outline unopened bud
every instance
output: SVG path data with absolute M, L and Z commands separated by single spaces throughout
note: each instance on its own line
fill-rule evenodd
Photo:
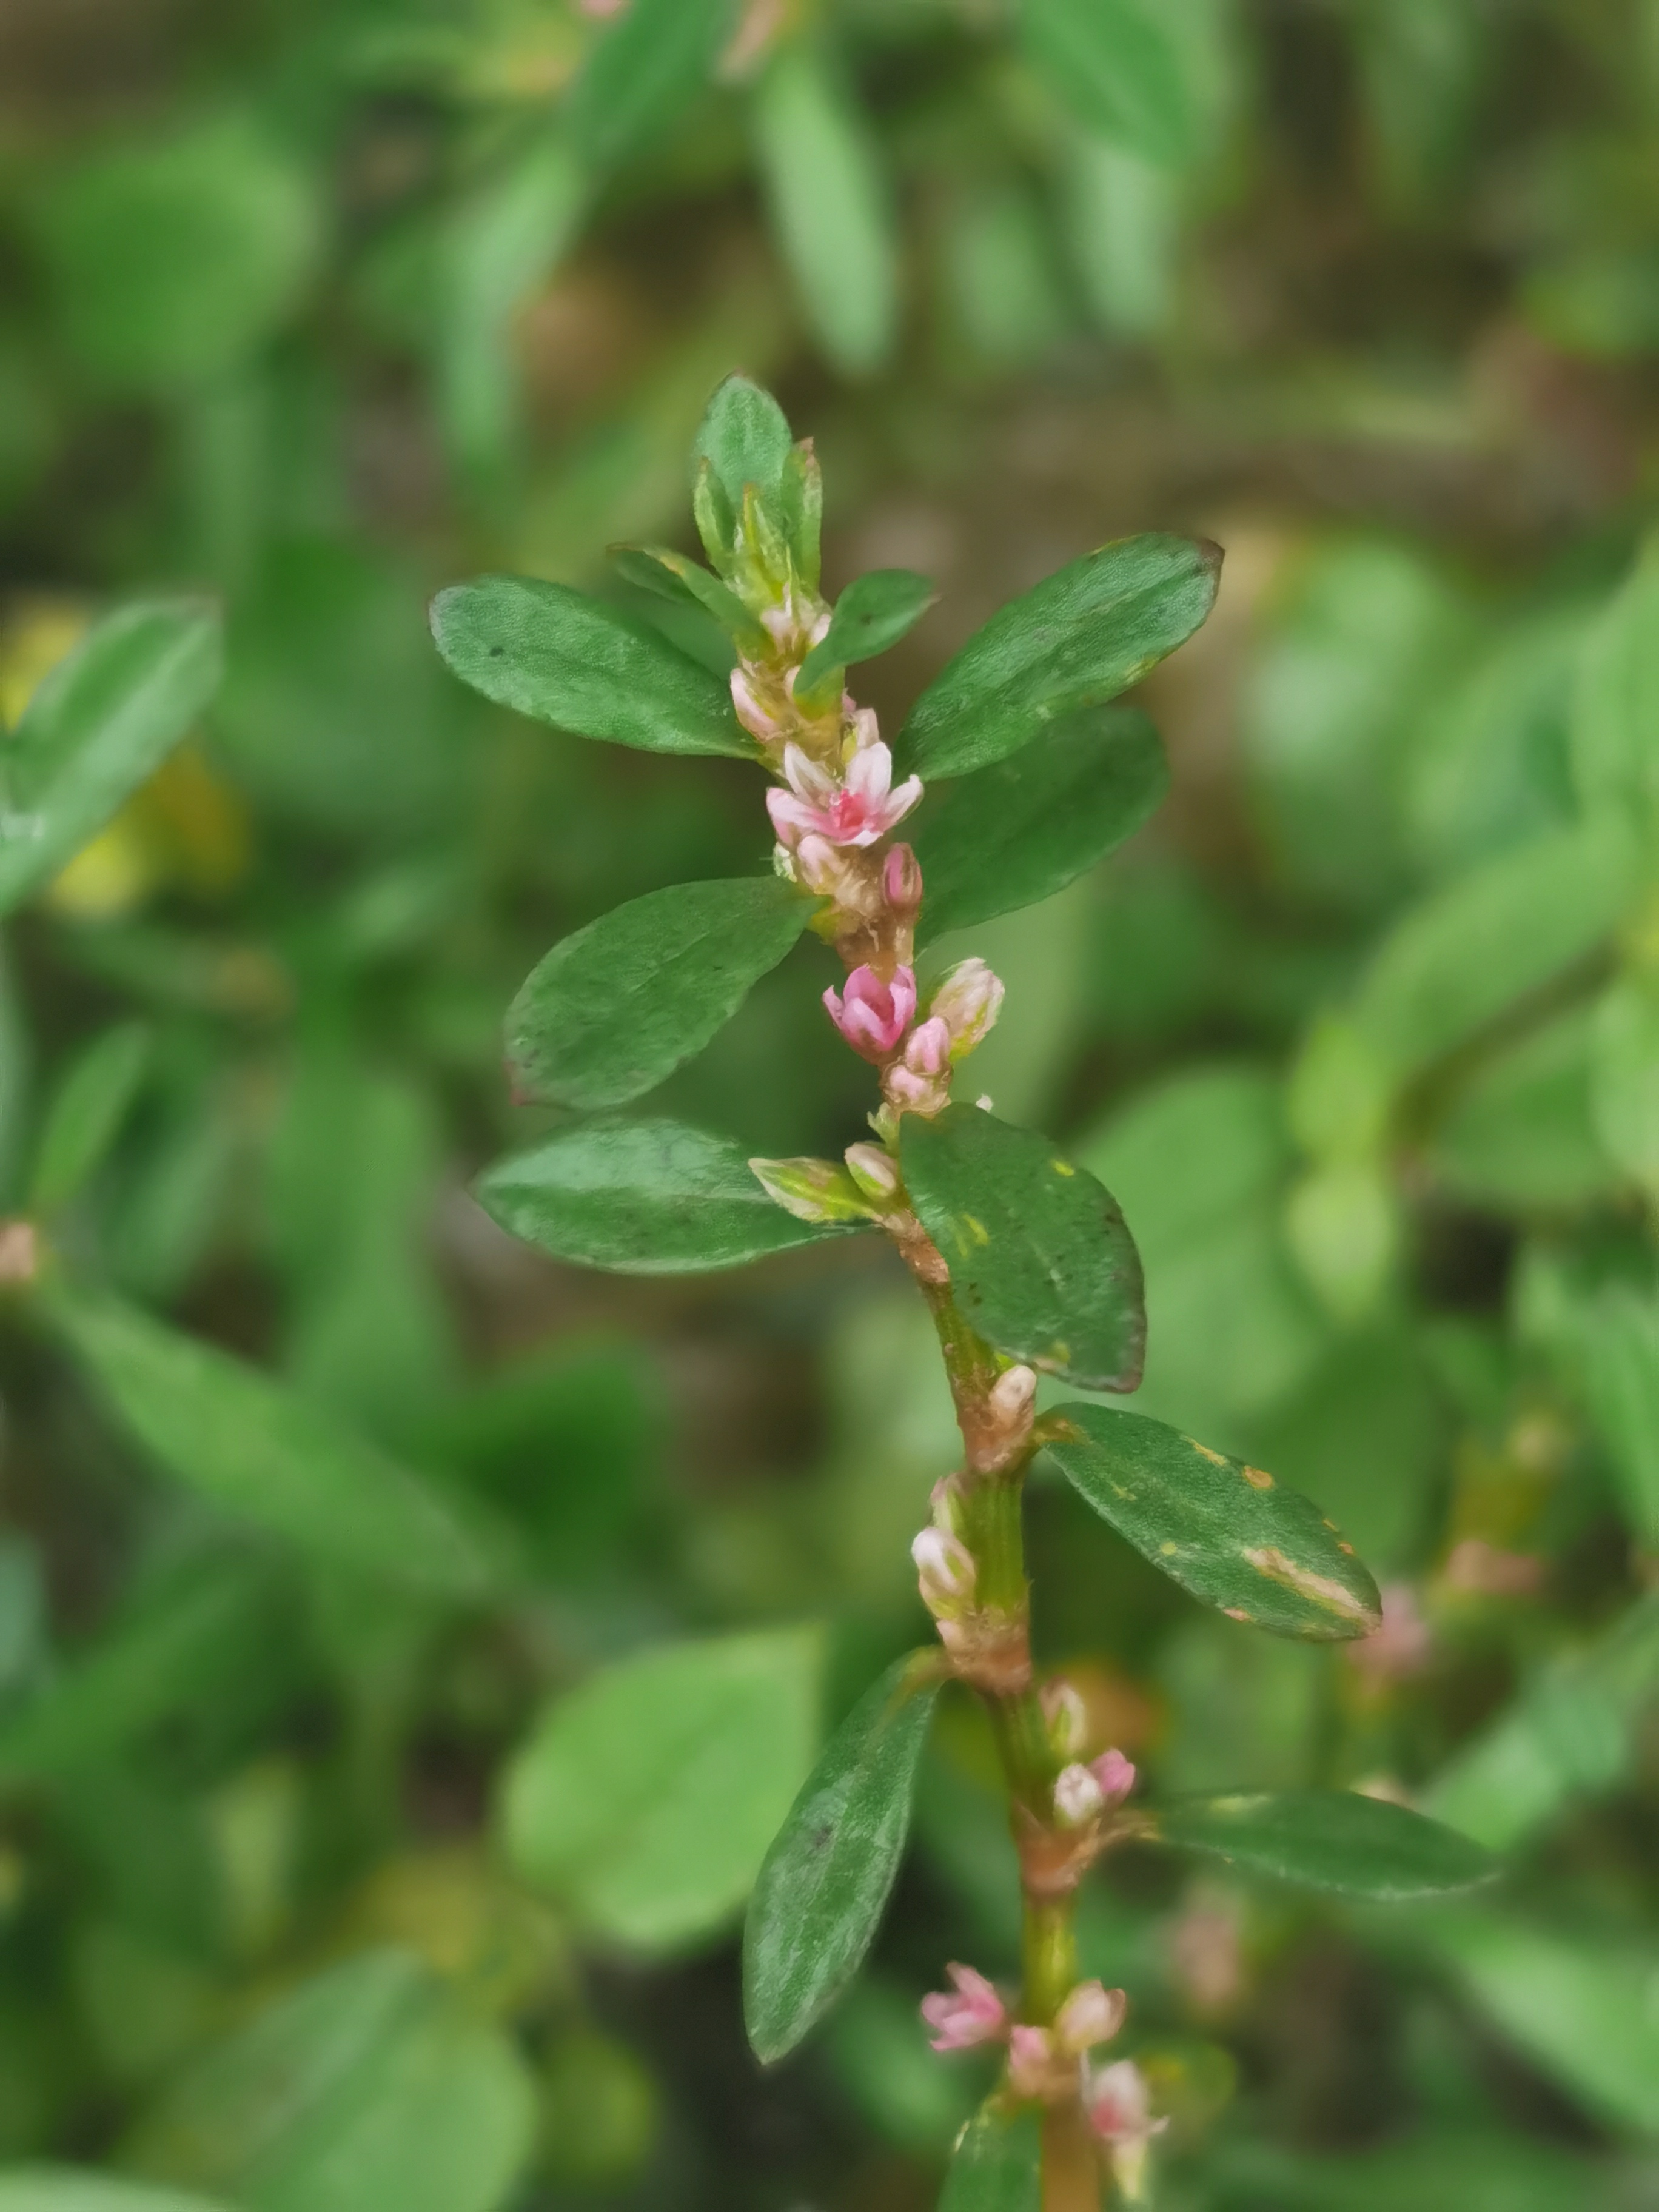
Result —
M 883 891 L 887 904 L 902 920 L 912 923 L 921 905 L 923 895 L 922 872 L 912 848 L 904 843 L 892 847 L 886 854 L 883 870 Z
M 1035 1371 L 1028 1366 L 1016 1364 L 1004 1372 L 989 1392 L 989 1405 L 1000 1423 L 1012 1427 L 1018 1424 L 1030 1411 L 1035 1399 L 1037 1380 Z
M 1060 1677 L 1042 1685 L 1039 1699 L 1052 1748 L 1062 1759 L 1072 1760 L 1084 1749 L 1087 1742 L 1089 1723 L 1086 1704 L 1075 1686 Z
M 897 1166 L 884 1146 L 861 1141 L 848 1147 L 844 1155 L 847 1166 L 855 1184 L 866 1198 L 877 1205 L 889 1205 L 896 1199 L 901 1184 Z
M 811 1158 L 781 1159 L 751 1158 L 747 1165 L 775 1202 L 796 1218 L 816 1224 L 868 1220 L 871 1210 L 861 1191 L 848 1171 L 835 1162 Z
M 1137 1769 L 1120 1750 L 1112 1747 L 1091 1763 L 1090 1770 L 1098 1785 L 1106 1807 L 1112 1808 L 1124 1802 L 1133 1790 L 1137 1778 Z
M 1042 2098 L 1052 2085 L 1055 2055 L 1053 2039 L 1048 2030 L 1026 2024 L 1016 2024 L 1010 2031 L 1009 2081 L 1015 2095 L 1023 2099 Z
M 932 1524 L 917 1534 L 910 1550 L 918 1571 L 921 1593 L 931 1611 L 956 1610 L 971 1596 L 976 1582 L 976 1565 L 972 1555 L 957 1535 Z
M 731 693 L 734 708 L 740 725 L 762 744 L 775 740 L 781 732 L 783 724 L 760 704 L 751 678 L 740 663 L 732 670 L 730 680 Z
M 1097 1778 L 1088 1766 L 1074 1761 L 1062 1769 L 1054 1785 L 1054 1804 L 1056 1818 L 1062 1826 L 1073 1828 L 1085 1826 L 1105 1810 L 1105 1800 Z
M 928 1010 L 930 1018 L 942 1021 L 949 1033 L 949 1059 L 957 1062 L 975 1048 L 996 1022 L 1004 995 L 1004 985 L 983 960 L 973 957 L 957 964 L 946 975 L 933 994 Z
M 1121 1988 L 1108 1991 L 1097 1978 L 1076 1985 L 1061 2005 L 1054 2021 L 1054 2038 L 1064 2051 L 1079 2056 L 1117 2035 L 1127 2013 L 1127 1998 Z

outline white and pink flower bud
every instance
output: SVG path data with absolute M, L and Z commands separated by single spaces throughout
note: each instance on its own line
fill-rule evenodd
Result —
M 1078 2057 L 1117 2036 L 1128 2009 L 1126 1992 L 1122 1989 L 1106 1990 L 1097 1978 L 1075 1985 L 1055 2016 L 1054 2035 L 1060 2050 Z
M 1018 1364 L 1006 1370 L 994 1384 L 988 1395 L 989 1408 L 1000 1424 L 1011 1427 L 1022 1424 L 1033 1407 L 1038 1377 L 1030 1367 Z
M 949 1058 L 954 1064 L 974 1050 L 996 1022 L 1005 994 L 1005 986 L 982 959 L 971 957 L 956 964 L 936 988 L 928 1008 L 929 1018 L 944 1023 L 949 1036 Z
M 923 901 L 922 872 L 911 847 L 902 843 L 891 847 L 884 859 L 882 878 L 883 895 L 888 907 L 904 924 L 913 924 Z
M 863 921 L 875 921 L 881 911 L 880 888 L 871 872 L 852 851 L 836 846 L 824 837 L 808 834 L 792 852 L 782 843 L 775 848 L 775 866 L 782 859 L 781 871 L 819 896 L 830 899 L 842 914 Z
M 884 981 L 868 965 L 860 965 L 848 975 L 844 994 L 831 988 L 823 993 L 823 1003 L 844 1040 L 866 1059 L 879 1064 L 895 1050 L 908 1029 L 916 1008 L 916 985 L 913 970 L 905 965 L 896 968 L 890 983 Z
M 925 2023 L 934 2032 L 931 2040 L 934 2051 L 954 2051 L 1001 2039 L 1008 2029 L 1006 2008 L 994 1984 L 972 1968 L 953 1961 L 947 1966 L 947 1973 L 954 1987 L 949 1991 L 931 1993 L 922 1999 L 920 2009 Z
M 1089 2069 L 1085 2080 L 1084 2105 L 1092 2132 L 1112 2151 L 1114 2178 L 1121 2194 L 1130 2202 L 1138 2202 L 1143 2194 L 1148 2143 L 1168 2126 L 1168 2118 L 1152 2118 L 1149 2088 L 1145 2077 L 1133 2061 L 1122 2060 L 1100 2069 Z
M 783 724 L 762 706 L 750 676 L 741 662 L 731 672 L 730 686 L 733 706 L 739 722 L 747 732 L 763 744 L 775 742 L 781 733 Z
M 977 1580 L 977 1566 L 970 1552 L 956 1534 L 934 1524 L 920 1531 L 911 1545 L 912 1558 L 918 1571 L 919 1588 L 924 1602 L 938 1618 L 959 1614 L 971 1600 Z
M 1032 2100 L 1045 2098 L 1054 2088 L 1057 2057 L 1054 2038 L 1048 2030 L 1024 2023 L 1014 2025 L 1010 2031 L 1009 2083 L 1017 2098 Z
M 1137 1768 L 1121 1751 L 1114 1747 L 1091 1763 L 1090 1771 L 1099 1788 L 1105 1808 L 1110 1809 L 1123 1802 L 1133 1790 L 1137 1778 Z
M 1073 1684 L 1060 1677 L 1043 1683 L 1039 1692 L 1039 1701 L 1051 1746 L 1055 1753 L 1070 1763 L 1086 1746 L 1090 1720 L 1085 1699 Z
M 889 1102 L 898 1109 L 931 1115 L 938 1113 L 950 1102 L 950 1033 L 943 1020 L 931 1019 L 918 1025 L 907 1041 L 902 1055 L 884 1072 L 883 1087 Z
M 1415 1589 L 1408 1582 L 1395 1582 L 1382 1586 L 1382 1625 L 1369 1636 L 1345 1646 L 1345 1656 L 1374 1692 L 1421 1672 L 1432 1656 L 1433 1638 L 1431 1630 L 1421 1614 Z
M 896 1200 L 901 1185 L 897 1165 L 884 1146 L 866 1141 L 848 1146 L 844 1155 L 847 1167 L 857 1188 L 875 1206 L 890 1206 Z
M 1075 1760 L 1064 1766 L 1054 1782 L 1053 1797 L 1055 1816 L 1060 1825 L 1069 1829 L 1087 1826 L 1105 1810 L 1105 1796 L 1091 1767 Z

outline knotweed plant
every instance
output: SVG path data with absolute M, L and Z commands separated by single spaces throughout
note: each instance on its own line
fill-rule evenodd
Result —
M 927 580 L 892 569 L 854 579 L 831 605 L 820 586 L 820 472 L 768 394 L 735 377 L 716 393 L 695 446 L 694 514 L 710 568 L 660 549 L 618 548 L 618 568 L 729 640 L 729 680 L 647 625 L 553 582 L 486 577 L 440 596 L 434 630 L 451 668 L 489 697 L 575 733 L 662 751 L 737 756 L 760 770 L 774 845 L 769 872 L 660 890 L 629 902 L 553 947 L 509 1011 L 507 1059 L 519 1097 L 574 1110 L 549 1141 L 487 1173 L 483 1200 L 502 1224 L 565 1261 L 642 1273 L 718 1268 L 858 1232 L 889 1237 L 932 1315 L 961 1431 L 960 1464 L 941 1471 L 913 1557 L 936 1640 L 890 1667 L 836 1732 L 771 1848 L 749 1906 L 744 1964 L 748 2034 L 763 2063 L 780 2061 L 809 2034 L 860 1969 L 897 1876 L 931 1717 L 948 1684 L 981 1700 L 998 1747 L 1023 1896 L 1023 1972 L 1012 1988 L 959 1961 L 921 2008 L 938 2051 L 995 2045 L 1005 2055 L 999 2084 L 958 2142 L 945 2194 L 951 2212 L 1085 2212 L 1108 2184 L 1135 2198 L 1165 2121 L 1122 2039 L 1130 1999 L 1079 1974 L 1074 1924 L 1078 1890 L 1105 1854 L 1128 1839 L 1214 1855 L 1281 1879 L 1374 1899 L 1414 1897 L 1480 1880 L 1489 1865 L 1476 1847 L 1398 1804 L 1338 1791 L 1147 1802 L 1123 1753 L 1096 1741 L 1078 1688 L 1033 1668 L 1022 1494 L 1039 1452 L 1109 1525 L 1194 1599 L 1273 1635 L 1326 1640 L 1364 1638 L 1380 1626 L 1378 1591 L 1352 1547 L 1305 1496 L 1167 1425 L 1100 1402 L 1139 1384 L 1146 1337 L 1139 1262 L 1113 1196 L 1049 1138 L 1000 1120 L 973 1083 L 972 1054 L 998 1018 L 1004 987 L 981 959 L 962 959 L 925 990 L 915 962 L 928 942 L 1060 890 L 1142 821 L 1163 793 L 1163 755 L 1144 716 L 1106 705 L 1194 631 L 1212 607 L 1221 556 L 1212 544 L 1157 534 L 1113 543 L 1074 562 L 999 612 L 924 690 L 891 745 L 848 689 L 848 669 L 896 642 L 932 601 Z M 826 1018 L 872 1073 L 869 1123 L 838 1158 L 748 1159 L 735 1141 L 663 1119 L 617 1116 L 700 1048 L 807 931 L 845 971 L 822 992 Z M 1039 1411 L 1041 1376 L 1091 1395 Z

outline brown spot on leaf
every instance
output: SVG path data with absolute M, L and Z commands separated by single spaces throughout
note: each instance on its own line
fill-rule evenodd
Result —
M 1243 1556 L 1247 1563 L 1265 1577 L 1289 1589 L 1329 1612 L 1372 1630 L 1381 1623 L 1378 1614 L 1340 1582 L 1294 1562 L 1278 1547 L 1263 1547 L 1245 1550 Z
M 1230 1464 L 1224 1455 L 1194 1440 L 1192 1448 L 1212 1464 L 1224 1467 Z
M 1261 1492 L 1274 1487 L 1274 1477 L 1263 1470 L 1245 1463 L 1241 1469 L 1245 1480 L 1254 1488 Z

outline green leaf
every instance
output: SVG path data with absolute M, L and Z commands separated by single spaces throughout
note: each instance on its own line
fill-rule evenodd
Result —
M 1613 1194 L 1620 1180 L 1593 1123 L 1590 1071 L 1592 1024 L 1589 1009 L 1576 1006 L 1554 1020 L 1541 1024 L 1480 1067 L 1468 1084 L 1460 1085 L 1433 1134 L 1428 1158 L 1436 1177 L 1457 1196 L 1502 1212 L 1571 1209 Z
M 1278 1635 L 1340 1641 L 1372 1633 L 1381 1624 L 1380 1600 L 1370 1574 L 1312 1501 L 1257 1469 L 1194 1443 L 1159 1421 L 1086 1404 L 1073 1402 L 1047 1416 L 1047 1449 L 1080 1495 L 1145 1557 L 1200 1600 Z
M 756 757 L 736 720 L 727 685 L 655 632 L 564 586 L 529 578 L 495 576 L 451 587 L 438 595 L 432 606 L 432 629 L 441 653 L 455 675 L 495 702 L 580 735 L 659 752 Z
M 1659 1298 L 1625 1284 L 1608 1284 L 1595 1301 L 1592 1324 L 1585 1332 L 1583 1350 L 1584 1387 L 1591 1413 L 1607 1446 L 1628 1522 L 1644 1550 L 1659 1547 Z
M 723 630 L 749 650 L 770 647 L 764 629 L 737 595 L 701 565 L 671 550 L 657 547 L 618 545 L 608 549 L 611 563 L 624 580 L 673 603 L 697 608 L 713 617 Z
M 798 41 L 783 46 L 766 69 L 755 91 L 751 110 L 760 167 L 774 225 L 813 335 L 831 364 L 850 377 L 868 376 L 890 357 L 898 333 L 900 305 L 899 244 L 890 192 L 873 130 L 855 96 L 811 44 Z
M 1177 1848 L 1213 1855 L 1246 1869 L 1316 1889 L 1384 1901 L 1401 1901 L 1463 1890 L 1496 1876 L 1498 1864 L 1485 1849 L 1453 1830 L 1405 1808 L 1346 1790 L 1297 1790 L 1269 1795 L 1245 1794 L 1175 1799 L 1157 1806 L 1150 1814 L 1153 1838 Z
M 191 2065 L 141 2121 L 129 2149 L 131 2164 L 148 2175 L 221 2194 L 247 2212 L 492 2212 L 513 2192 L 535 2140 L 535 2085 L 503 2031 L 477 2018 L 424 1966 L 404 1951 L 376 1950 L 349 1959 L 283 1995 Z
M 780 878 L 676 885 L 635 899 L 562 940 L 538 964 L 513 1001 L 507 1019 L 507 1060 L 518 1097 L 587 1109 L 620 1105 L 648 1091 L 707 1044 L 741 1005 L 752 986 L 781 960 L 807 925 L 814 902 Z
M 1570 730 L 1571 757 L 1574 783 L 1582 803 L 1589 810 L 1613 805 L 1627 810 L 1639 820 L 1650 823 L 1659 808 L 1659 755 L 1652 738 L 1659 720 L 1659 535 L 1650 539 L 1628 580 L 1611 601 L 1592 632 L 1583 657 Z
M 808 697 L 830 678 L 836 680 L 844 666 L 877 656 L 901 640 L 939 596 L 929 579 L 902 568 L 871 571 L 851 582 L 837 601 L 825 637 L 808 653 L 797 675 L 795 691 Z
M 1361 984 L 1352 1012 L 1358 1028 L 1398 1078 L 1407 1077 L 1468 1041 L 1529 994 L 1540 989 L 1603 941 L 1628 904 L 1634 887 L 1634 848 L 1620 820 L 1603 817 L 1536 838 L 1474 868 L 1406 914 L 1377 951 Z
M 1182 44 L 1158 0 L 1021 0 L 1020 26 L 1026 52 L 1054 93 L 1089 127 L 1159 166 L 1181 167 L 1199 150 L 1200 109 L 1188 80 Z
M 5 749 L 0 812 L 0 913 L 9 912 L 60 870 L 161 764 L 215 693 L 222 672 L 222 634 L 217 613 L 200 603 L 155 601 L 133 604 L 109 616 L 40 684 Z
M 45 2166 L 0 2169 L 0 2212 L 218 2212 L 218 2209 L 204 2198 L 89 2169 Z
M 842 1995 L 866 1956 L 897 1875 L 908 1832 L 916 1779 L 940 1682 L 920 1674 L 933 1655 L 910 1654 L 894 1663 L 857 1705 L 832 1737 L 767 1853 L 750 1904 L 744 1944 L 744 2014 L 750 2043 L 763 2063 L 772 2063 L 793 2050 Z
M 1069 564 L 1006 606 L 963 646 L 915 703 L 898 741 L 904 769 L 931 776 L 957 776 L 1000 760 L 1031 742 L 1058 718 L 1080 707 L 1104 703 L 1140 679 L 1202 624 L 1214 602 L 1222 556 L 1215 545 L 1160 534 L 1115 541 Z
M 574 144 L 583 159 L 599 173 L 611 171 L 653 148 L 708 80 L 732 27 L 733 0 L 630 0 L 630 5 L 599 33 L 568 95 L 566 114 Z
M 183 1335 L 135 1310 L 58 1287 L 50 1294 L 50 1316 L 137 1442 L 170 1473 L 227 1511 L 364 1574 L 463 1599 L 476 1598 L 501 1584 L 507 1566 L 497 1541 L 477 1510 L 447 1498 L 422 1476 L 392 1461 L 282 1384 L 204 1341 Z
M 1087 1389 L 1131 1391 L 1139 1381 L 1146 1343 L 1140 1266 L 1117 1202 L 1092 1175 L 1067 1160 L 1047 1137 L 1001 1122 L 980 1108 L 957 1103 L 933 1120 L 908 1114 L 901 1123 L 902 1168 L 915 1212 L 949 1264 L 954 1297 L 969 1324 L 1000 1351 Z
M 162 140 L 99 150 L 52 181 L 35 205 L 33 226 L 47 265 L 69 349 L 93 380 L 110 392 L 174 393 L 225 374 L 284 323 L 303 295 L 323 245 L 323 206 L 317 179 L 268 135 L 249 121 L 225 116 L 191 124 Z
M 1632 972 L 1617 980 L 1604 994 L 1595 1012 L 1591 1040 L 1591 1108 L 1597 1133 L 1610 1158 L 1647 1190 L 1659 1194 L 1659 981 L 1644 972 Z
M 789 466 L 793 441 L 787 420 L 773 396 L 748 377 L 735 374 L 723 380 L 711 399 L 696 435 L 691 453 L 694 471 L 706 460 L 716 487 L 724 496 L 732 521 L 741 514 L 746 489 L 752 485 L 767 505 L 781 507 L 782 489 Z
M 1652 2002 L 1659 1956 L 1642 1938 L 1578 1936 L 1495 1915 L 1459 1910 L 1426 1917 L 1422 1933 L 1433 1948 L 1455 1968 L 1474 2000 L 1514 2045 L 1596 2117 L 1616 2127 L 1659 2134 L 1659 2016 Z
M 480 1201 L 498 1224 L 563 1261 L 625 1273 L 679 1273 L 723 1268 L 853 1231 L 799 1221 L 775 1204 L 750 1172 L 743 1146 L 667 1120 L 603 1122 L 562 1132 L 535 1151 L 507 1158 L 489 1170 L 477 1185 Z
M 602 1669 L 551 1707 L 508 1771 L 502 1810 L 507 1849 L 523 1875 L 567 1902 L 592 1931 L 645 1952 L 671 1951 L 718 1930 L 742 1905 L 811 1759 L 816 1733 L 822 1644 L 817 1632 L 793 1629 L 658 1648 Z
M 821 471 L 809 439 L 793 445 L 785 465 L 779 491 L 780 516 L 794 572 L 807 590 L 816 592 L 820 586 L 823 489 Z
M 64 1079 L 49 1110 L 33 1172 L 28 1203 L 31 1210 L 50 1213 L 76 1194 L 100 1166 L 124 1122 L 143 1076 L 149 1052 L 150 1033 L 144 1024 L 134 1022 L 107 1030 L 82 1051 Z
M 1168 769 L 1161 743 L 1150 721 L 1135 709 L 1083 710 L 1052 724 L 1042 742 L 1008 760 L 931 791 L 915 818 L 911 841 L 921 866 L 926 892 L 918 941 L 928 944 L 945 933 L 1043 900 L 1071 882 L 1143 824 L 1168 791 Z
M 965 2128 L 957 2145 L 939 2202 L 939 2212 L 1042 2212 L 1042 2123 L 1037 2111 L 1029 2107 L 1011 2113 L 994 2099 L 983 2106 Z

